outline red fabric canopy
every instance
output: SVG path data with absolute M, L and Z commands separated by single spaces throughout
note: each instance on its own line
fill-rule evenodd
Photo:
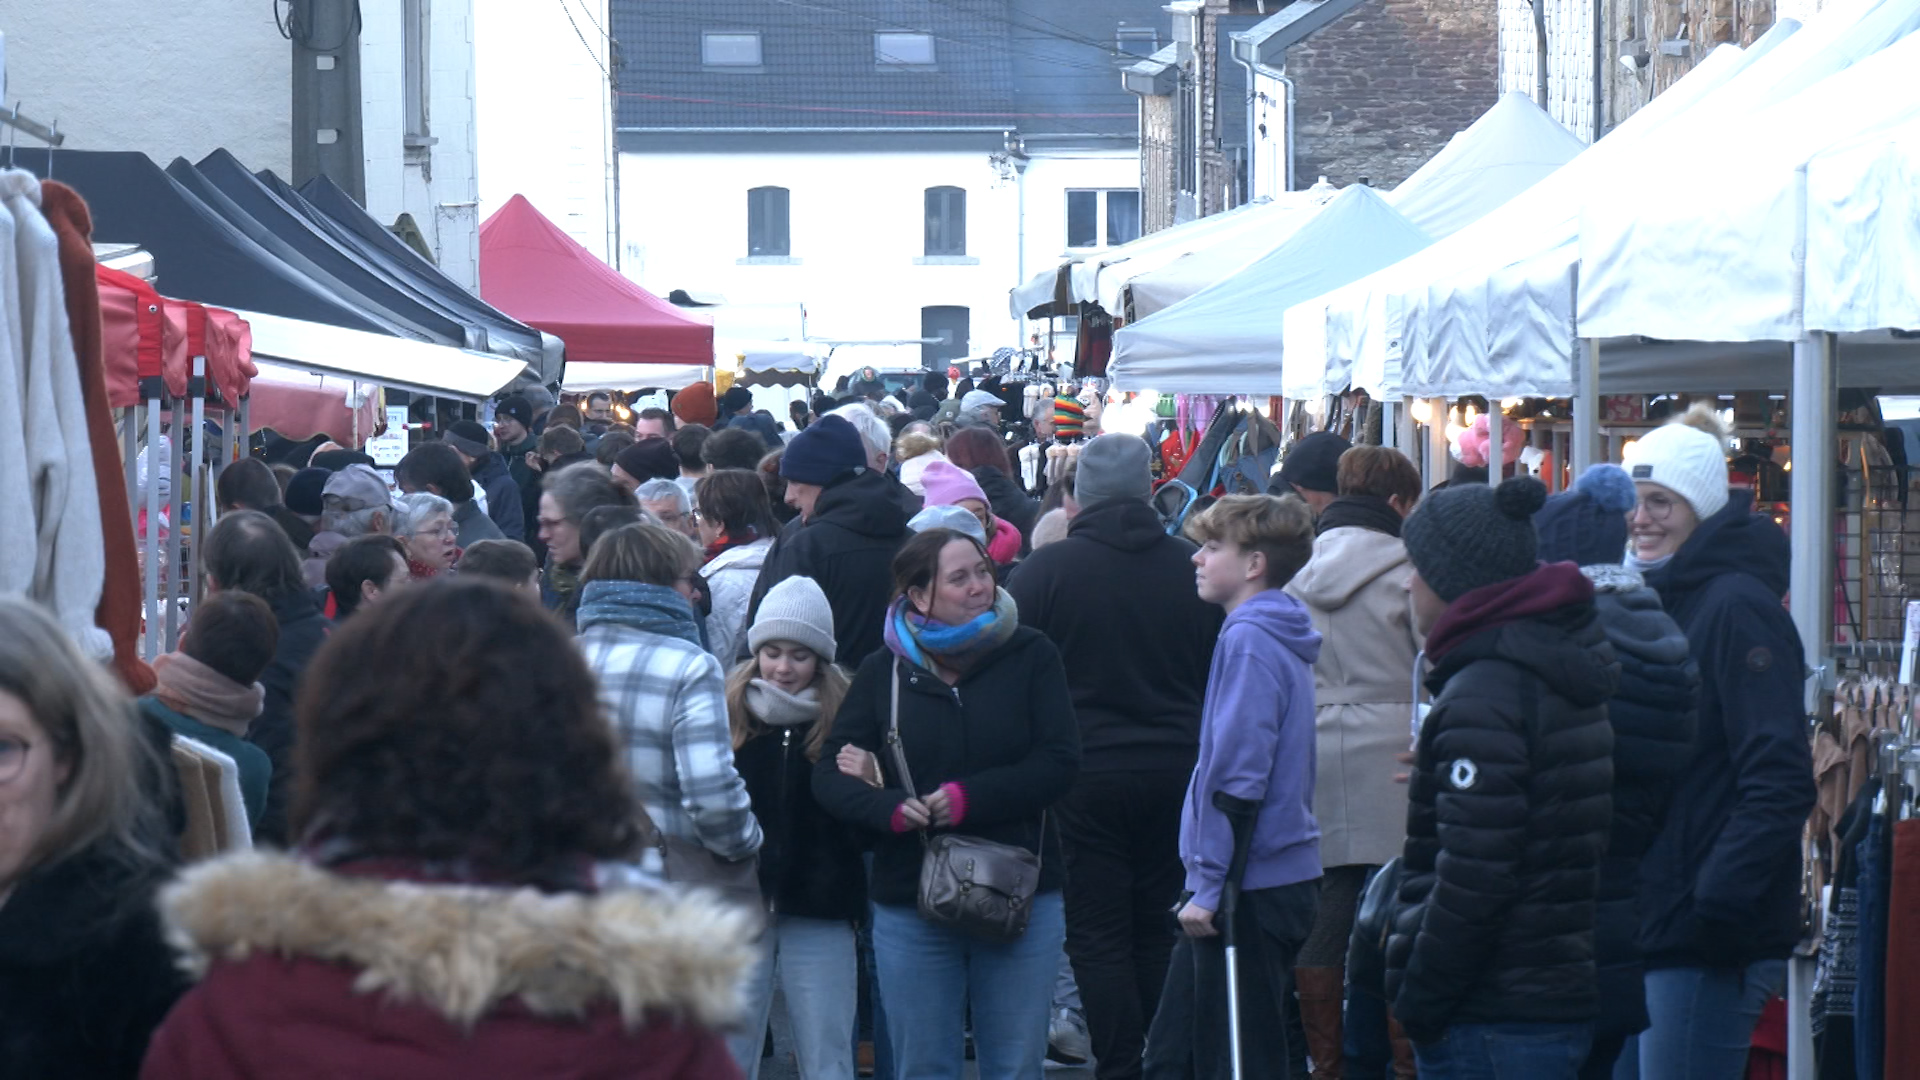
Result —
M 712 365 L 713 331 L 711 324 L 651 294 L 598 259 L 542 215 L 522 196 L 517 194 L 482 224 L 480 232 L 481 298 L 520 321 L 562 338 L 568 361 Z

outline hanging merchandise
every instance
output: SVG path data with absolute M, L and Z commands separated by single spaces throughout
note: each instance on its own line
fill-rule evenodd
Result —
M 1112 352 L 1114 326 L 1113 317 L 1099 307 L 1083 307 L 1076 332 L 1075 357 L 1075 370 L 1082 376 L 1105 376 Z

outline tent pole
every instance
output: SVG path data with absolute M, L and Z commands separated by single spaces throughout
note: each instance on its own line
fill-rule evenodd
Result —
M 195 452 L 191 473 L 195 479 L 195 526 L 189 541 L 191 567 L 186 591 L 190 598 L 189 615 L 196 610 L 201 597 L 202 544 L 213 522 L 215 476 L 225 462 L 206 461 L 206 456 Z M 203 354 L 193 357 L 193 376 L 190 382 L 191 412 L 194 432 L 199 433 L 205 431 L 206 380 L 205 375 L 206 359 Z M 204 462 L 205 485 L 201 483 Z
M 1430 419 L 1427 430 L 1428 444 L 1425 464 L 1426 470 L 1426 486 L 1429 490 L 1447 479 L 1448 440 L 1446 433 L 1449 404 L 1445 397 L 1430 398 Z
M 166 651 L 172 652 L 177 646 L 179 626 L 179 610 L 177 599 L 180 594 L 180 549 L 182 537 L 185 480 L 194 476 L 190 471 L 184 479 L 182 475 L 186 437 L 190 434 L 195 438 L 194 455 L 200 456 L 200 431 L 187 431 L 182 400 L 170 397 L 169 405 L 174 436 L 170 446 L 169 468 L 172 479 L 170 495 L 169 527 L 165 555 L 164 636 L 163 641 Z M 193 495 L 196 510 L 205 504 L 207 493 L 196 490 Z
M 1488 402 L 1488 484 L 1497 487 L 1502 481 L 1505 467 L 1504 456 L 1504 429 L 1506 420 L 1501 409 L 1498 399 L 1490 396 Z
M 1791 411 L 1791 541 L 1790 608 L 1809 666 L 1816 675 L 1806 686 L 1805 703 L 1811 715 L 1817 715 L 1819 701 L 1830 669 L 1827 656 L 1832 640 L 1830 585 L 1833 565 L 1832 498 L 1831 484 L 1836 442 L 1837 381 L 1833 337 L 1819 333 L 1794 342 Z
M 139 409 L 137 404 L 125 409 L 121 419 L 121 438 L 123 449 L 126 490 L 129 496 L 129 510 L 137 517 L 138 505 L 138 439 Z
M 1416 424 L 1412 417 L 1410 399 L 1403 398 L 1395 404 L 1395 447 L 1410 456 L 1414 452 L 1418 436 Z
M 1597 339 L 1583 338 L 1576 356 L 1576 386 L 1572 401 L 1573 427 L 1571 450 L 1572 477 L 1576 479 L 1589 467 L 1597 461 L 1599 405 L 1598 376 L 1600 345 Z
M 170 461 L 161 460 L 158 455 L 162 437 L 160 399 L 157 395 L 147 398 L 145 407 L 148 435 L 146 448 L 147 476 L 144 492 L 146 505 L 144 578 L 145 642 L 145 658 L 150 660 L 159 654 L 160 612 L 158 594 L 158 583 L 161 566 L 161 551 L 159 536 L 161 509 L 158 486 L 161 469 L 171 467 Z

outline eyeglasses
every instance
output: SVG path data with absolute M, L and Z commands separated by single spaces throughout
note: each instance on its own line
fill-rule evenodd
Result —
M 1663 523 L 1671 516 L 1676 501 L 1669 495 L 1658 493 L 1650 493 L 1639 498 L 1634 508 L 1628 515 L 1630 520 L 1637 517 L 1644 512 L 1647 518 L 1654 523 Z
M 0 784 L 5 784 L 17 778 L 24 770 L 31 744 L 24 740 L 12 737 L 0 737 Z
M 454 532 L 453 526 L 444 523 L 435 527 L 416 531 L 413 535 L 423 538 L 442 538 Z

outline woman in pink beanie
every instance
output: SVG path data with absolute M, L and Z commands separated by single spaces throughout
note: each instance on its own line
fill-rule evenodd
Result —
M 978 481 L 967 471 L 947 461 L 936 461 L 926 466 L 919 476 L 925 492 L 925 506 L 954 505 L 966 510 L 979 519 L 988 536 L 987 553 L 997 566 L 1007 567 L 1017 560 L 1022 546 L 1022 535 L 1017 527 L 993 514 L 987 497 Z

